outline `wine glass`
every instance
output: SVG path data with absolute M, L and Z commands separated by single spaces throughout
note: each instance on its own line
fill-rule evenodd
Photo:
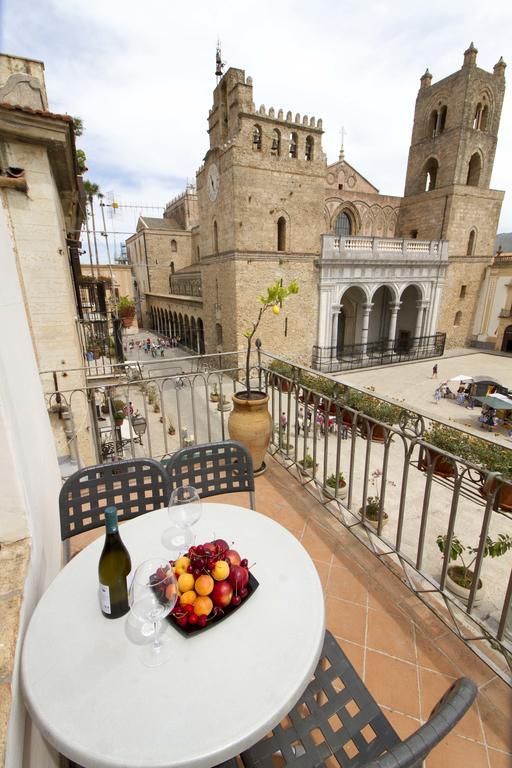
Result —
M 146 629 L 145 635 L 152 624 L 153 643 L 143 648 L 141 659 L 146 666 L 155 667 L 167 661 L 172 656 L 172 647 L 165 635 L 160 632 L 162 620 L 171 612 L 176 602 L 178 594 L 177 580 L 172 569 L 163 557 L 146 560 L 136 568 L 129 593 L 129 603 L 134 616 L 141 622 Z
M 193 542 L 193 535 L 190 527 L 200 519 L 202 512 L 202 504 L 197 490 L 191 486 L 179 486 L 172 492 L 168 507 L 168 514 L 173 525 L 162 533 L 162 545 L 171 550 L 175 556 L 184 551 L 188 550 Z

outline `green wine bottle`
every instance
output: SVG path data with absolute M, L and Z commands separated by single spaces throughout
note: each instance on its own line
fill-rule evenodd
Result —
M 127 577 L 131 570 L 131 561 L 130 556 L 121 539 L 118 528 L 117 511 L 115 506 L 110 506 L 105 509 L 106 537 L 98 568 L 100 604 L 103 615 L 111 619 L 120 617 L 127 613 L 129 609 L 127 585 Z

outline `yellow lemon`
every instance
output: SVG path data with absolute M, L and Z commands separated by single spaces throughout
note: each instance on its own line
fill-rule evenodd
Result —
M 189 590 L 181 595 L 180 600 L 181 605 L 195 604 L 194 603 L 197 598 L 197 595 L 195 591 L 191 590 Z
M 272 312 L 276 315 L 278 315 L 280 312 L 280 308 L 278 305 L 274 305 L 272 308 Z
M 179 576 L 178 581 L 178 586 L 179 590 L 183 593 L 193 589 L 194 585 L 194 578 L 192 574 L 184 573 Z

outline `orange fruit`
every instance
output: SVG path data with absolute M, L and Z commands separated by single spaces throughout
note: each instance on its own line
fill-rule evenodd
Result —
M 181 595 L 180 600 L 181 605 L 193 604 L 198 596 L 194 590 L 189 590 Z
M 206 615 L 206 616 L 210 614 L 213 608 L 213 602 L 209 597 L 205 596 L 197 597 L 193 604 L 194 612 L 197 616 Z
M 206 574 L 203 574 L 196 579 L 195 584 L 195 590 L 198 595 L 203 596 L 209 595 L 212 591 L 214 586 L 214 581 L 212 577 Z
M 178 581 L 178 586 L 179 590 L 183 593 L 194 589 L 194 578 L 192 574 L 184 573 L 179 576 Z
M 213 578 L 217 581 L 221 581 L 226 579 L 229 575 L 230 567 L 226 561 L 220 560 L 215 565 L 212 571 Z

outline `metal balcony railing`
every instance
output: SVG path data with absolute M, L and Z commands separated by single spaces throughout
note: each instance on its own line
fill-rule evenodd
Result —
M 512 472 L 512 452 L 488 440 L 442 424 L 382 398 L 261 352 L 252 358 L 253 385 L 270 393 L 269 409 L 274 427 L 269 452 L 331 515 L 360 539 L 401 581 L 502 678 L 512 683 L 509 666 L 512 659 L 512 551 L 500 557 L 489 556 L 489 541 L 512 535 L 512 483 L 496 470 L 508 466 L 508 478 Z M 243 387 L 243 360 L 238 352 L 140 362 L 140 377 L 131 377 L 120 367 L 108 387 L 91 386 L 66 392 L 66 379 L 43 376 L 49 413 L 88 406 L 97 461 L 114 461 L 124 456 L 151 456 L 163 460 L 184 445 L 227 438 L 231 393 Z M 449 569 L 456 562 L 450 558 L 458 547 L 456 539 L 463 544 L 473 576 L 472 586 L 463 598 L 454 594 Z M 126 418 L 120 427 L 114 422 L 113 402 L 119 398 L 144 417 L 147 429 L 139 438 L 133 418 Z M 439 428 L 447 441 L 444 449 L 433 436 Z M 446 537 L 443 555 L 437 546 L 437 536 Z

